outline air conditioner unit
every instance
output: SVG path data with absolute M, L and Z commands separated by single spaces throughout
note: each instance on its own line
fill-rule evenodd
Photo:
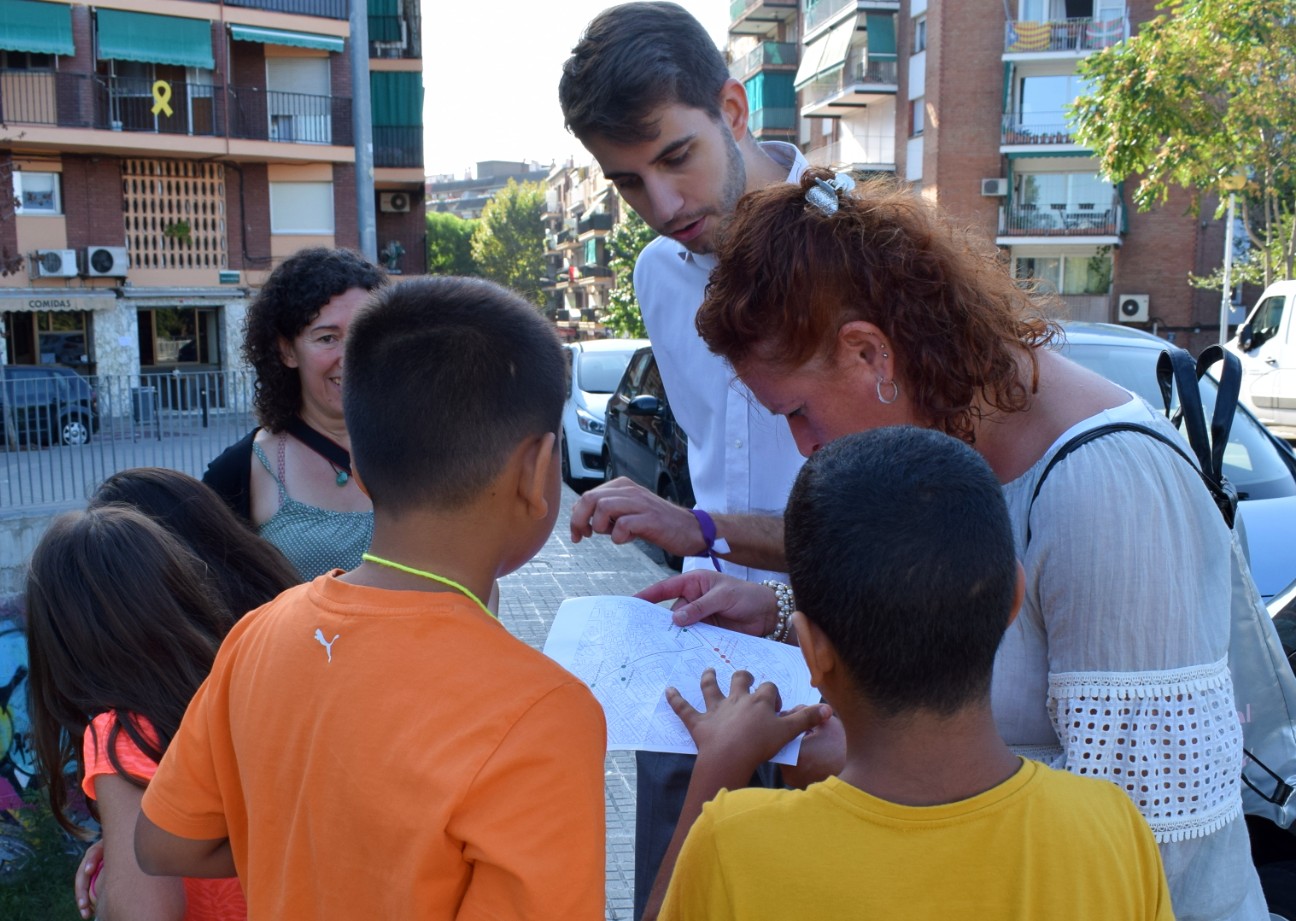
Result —
M 80 273 L 88 277 L 125 277 L 130 267 L 129 259 L 126 247 L 104 246 L 90 246 L 85 249 Z
M 33 261 L 34 277 L 74 277 L 78 275 L 75 250 L 37 250 Z
M 1146 323 L 1149 318 L 1149 294 L 1120 294 L 1117 300 L 1118 307 L 1117 312 L 1117 319 L 1123 323 Z
M 1005 178 L 983 178 L 981 181 L 981 195 L 988 197 L 1002 197 L 1008 195 L 1008 180 Z
M 410 211 L 410 197 L 408 192 L 385 192 L 380 194 L 380 211 L 391 213 L 406 213 Z

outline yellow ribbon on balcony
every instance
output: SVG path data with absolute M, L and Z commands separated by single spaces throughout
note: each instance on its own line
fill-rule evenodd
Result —
M 169 104 L 172 96 L 172 87 L 168 81 L 158 80 L 152 85 L 152 93 L 155 103 L 152 108 L 152 114 L 156 116 L 161 113 L 168 117 L 173 116 L 173 110 Z

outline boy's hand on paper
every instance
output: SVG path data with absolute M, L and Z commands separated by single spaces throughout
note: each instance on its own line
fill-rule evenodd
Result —
M 764 636 L 774 629 L 778 619 L 777 597 L 770 588 L 759 583 L 747 582 L 713 570 L 698 568 L 648 586 L 634 596 L 653 603 L 675 599 L 672 609 L 672 620 L 678 626 L 688 626 L 700 621 L 753 636 Z
M 843 725 L 839 717 L 835 715 L 807 731 L 801 741 L 797 765 L 779 765 L 783 780 L 788 787 L 801 789 L 839 773 L 844 765 L 846 752 L 846 740 Z
M 699 762 L 722 759 L 742 783 L 758 765 L 770 759 L 793 738 L 827 720 L 831 715 L 831 708 L 824 704 L 797 708 L 781 714 L 779 691 L 773 683 L 765 682 L 752 692 L 753 676 L 745 670 L 734 671 L 728 696 L 721 693 L 714 669 L 707 669 L 701 677 L 701 689 L 706 706 L 706 712 L 697 711 L 674 687 L 666 690 L 668 701 L 691 735 L 698 748 Z

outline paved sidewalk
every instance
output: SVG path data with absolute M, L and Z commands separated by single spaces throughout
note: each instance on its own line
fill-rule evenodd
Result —
M 671 574 L 634 545 L 616 546 L 604 535 L 573 545 L 569 537 L 570 510 L 577 496 L 564 485 L 562 507 L 553 534 L 538 555 L 517 572 L 500 581 L 501 620 L 512 633 L 537 648 L 541 648 L 558 605 L 567 597 L 601 594 L 628 594 Z M 607 813 L 606 921 L 633 921 L 633 856 L 635 805 L 635 764 L 632 752 L 612 752 L 607 755 L 605 771 L 605 792 Z

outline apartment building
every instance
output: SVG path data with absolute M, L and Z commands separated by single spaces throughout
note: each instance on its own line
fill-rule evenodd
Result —
M 553 316 L 560 335 L 566 339 L 583 339 L 600 335 L 601 323 L 615 279 L 608 265 L 607 238 L 624 213 L 621 199 L 615 188 L 604 176 L 596 160 L 579 168 L 570 162 L 553 167 L 546 178 L 545 231 L 548 312 Z
M 1218 337 L 1218 295 L 1189 287 L 1188 273 L 1207 274 L 1223 260 L 1223 227 L 1218 221 L 1203 221 L 1188 214 L 1186 192 L 1147 214 L 1131 207 L 1131 187 L 1102 178 L 1093 154 L 1075 141 L 1065 109 L 1086 88 L 1075 70 L 1082 59 L 1127 37 L 1155 14 L 1155 0 L 1007 0 L 1003 3 L 964 3 L 934 0 L 800 0 L 801 61 L 795 77 L 802 121 L 799 138 L 811 163 L 861 172 L 894 172 L 957 219 L 984 230 L 1019 276 L 1038 278 L 1059 294 L 1064 314 L 1073 319 L 1129 323 L 1157 331 L 1195 350 Z M 757 10 L 782 8 L 772 0 L 755 0 Z
M 476 162 L 475 175 L 457 179 L 450 176 L 439 176 L 428 180 L 425 185 L 427 211 L 448 212 L 465 219 L 477 219 L 488 202 L 512 180 L 520 184 L 528 182 L 545 182 L 550 173 L 550 168 L 527 162 L 493 160 Z
M 732 0 L 730 11 L 729 44 L 730 75 L 745 85 L 749 104 L 749 129 L 758 140 L 797 141 L 799 124 L 796 85 L 801 58 L 799 0 Z
M 405 275 L 424 272 L 422 90 L 418 0 L 367 0 L 368 46 L 352 44 L 349 0 L 97 0 L 94 5 L 63 0 L 5 0 L 0 9 L 0 305 L 6 362 L 29 364 L 58 362 L 89 374 L 183 373 L 236 367 L 245 307 L 271 268 L 306 245 L 360 247 L 356 194 L 356 146 L 371 142 L 378 258 Z M 368 86 L 353 86 L 352 56 L 368 60 Z M 372 118 L 356 132 L 351 114 L 364 95 Z

